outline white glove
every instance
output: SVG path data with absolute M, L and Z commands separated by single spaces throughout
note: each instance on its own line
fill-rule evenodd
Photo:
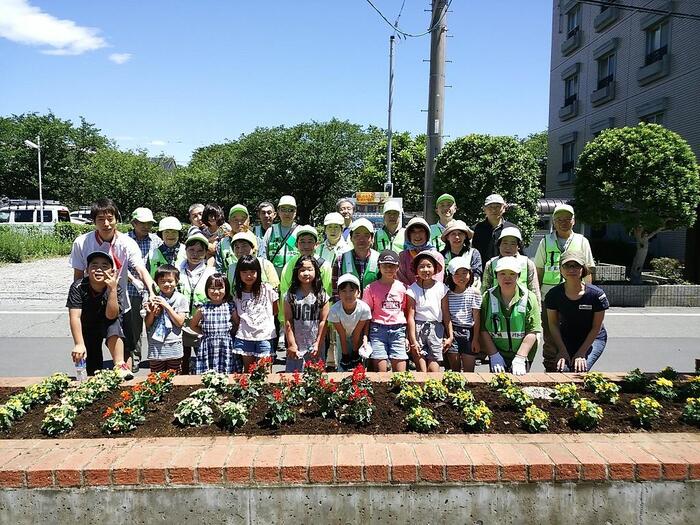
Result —
M 499 352 L 489 356 L 490 370 L 493 373 L 498 373 L 505 372 L 505 361 Z
M 527 371 L 526 365 L 527 361 L 526 357 L 517 355 L 513 358 L 512 365 L 512 374 L 517 376 L 522 375 L 526 375 Z

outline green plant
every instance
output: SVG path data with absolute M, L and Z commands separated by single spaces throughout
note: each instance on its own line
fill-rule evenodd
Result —
M 524 410 L 532 404 L 532 398 L 521 389 L 515 386 L 511 386 L 501 391 L 501 395 L 507 402 L 508 406 L 512 407 L 519 410 Z
M 602 373 L 596 372 L 586 372 L 583 377 L 583 385 L 586 390 L 593 392 L 595 392 L 597 387 L 601 384 L 608 382 L 605 377 Z
M 218 393 L 222 394 L 226 392 L 226 388 L 228 384 L 228 375 L 224 373 L 218 373 L 214 370 L 210 370 L 201 375 L 201 380 L 202 384 L 207 388 L 216 390 Z
M 572 421 L 575 427 L 584 430 L 589 430 L 597 426 L 603 417 L 603 409 L 597 404 L 587 399 L 583 398 L 576 401 L 573 406 L 574 410 L 573 420 Z
M 229 401 L 219 407 L 221 414 L 221 419 L 224 427 L 231 430 L 244 425 L 247 421 L 248 409 L 245 404 L 236 402 Z
M 466 406 L 475 402 L 474 394 L 470 391 L 460 390 L 455 393 L 450 395 L 452 405 L 461 410 Z
M 276 387 L 271 394 L 267 395 L 268 409 L 264 418 L 272 428 L 278 428 L 284 424 L 295 422 L 297 416 L 292 404 L 284 391 Z
M 678 379 L 678 373 L 676 370 L 669 366 L 668 366 L 663 369 L 657 374 L 658 377 L 674 381 Z
M 632 393 L 643 393 L 649 383 L 649 379 L 638 367 L 624 376 L 622 380 L 622 387 L 625 392 Z
M 424 391 L 419 385 L 409 384 L 402 389 L 396 396 L 397 402 L 404 408 L 412 408 L 419 405 L 423 401 Z
M 123 402 L 118 402 L 112 407 L 108 407 L 103 415 L 102 431 L 108 434 L 124 433 L 135 429 L 137 425 L 145 420 L 144 413 L 144 408 L 140 406 L 132 404 L 126 404 Z
M 425 382 L 423 386 L 424 398 L 430 401 L 444 401 L 449 394 L 447 387 L 439 381 L 430 379 Z
M 489 409 L 483 401 L 478 401 L 480 402 L 470 404 L 464 407 L 462 411 L 465 425 L 468 429 L 485 431 L 490 427 L 493 415 L 492 411 Z
M 260 384 L 264 383 L 267 376 L 270 371 L 273 360 L 271 357 L 265 357 L 254 362 L 249 365 L 248 373 L 250 374 L 250 382 L 256 384 Z
M 654 420 L 658 419 L 662 405 L 656 400 L 647 396 L 647 397 L 631 399 L 630 403 L 635 411 L 638 423 L 643 427 L 649 427 Z
M 690 424 L 700 426 L 700 399 L 691 397 L 686 400 L 682 415 L 682 419 Z
M 227 387 L 227 392 L 231 399 L 237 402 L 241 402 L 250 408 L 254 405 L 260 393 L 261 385 L 257 383 L 253 383 L 249 380 L 249 376 L 245 374 L 239 374 Z
M 41 431 L 50 436 L 54 436 L 65 432 L 69 430 L 73 427 L 75 418 L 77 417 L 78 410 L 75 406 L 68 404 L 62 404 L 58 405 L 51 405 L 45 409 L 45 416 L 42 422 Z
M 213 388 L 201 388 L 193 392 L 188 396 L 191 398 L 200 400 L 208 404 L 217 404 L 220 400 L 220 394 Z
M 651 382 L 647 389 L 656 399 L 665 400 L 674 400 L 676 397 L 676 393 L 674 389 L 674 385 L 672 380 L 660 377 Z
M 346 420 L 356 424 L 366 424 L 370 422 L 375 409 L 372 399 L 367 390 L 362 388 L 355 384 L 347 400 L 338 411 L 338 419 L 342 421 Z
M 175 418 L 181 425 L 188 426 L 202 426 L 212 424 L 214 420 L 214 412 L 210 404 L 201 399 L 189 397 L 179 402 L 174 414 Z
M 417 406 L 412 408 L 409 414 L 404 418 L 409 428 L 418 432 L 428 432 L 436 428 L 439 424 L 438 420 L 434 417 L 432 410 L 426 407 Z
M 683 278 L 683 267 L 680 261 L 673 258 L 661 257 L 659 258 L 654 258 L 650 260 L 650 266 L 655 274 L 668 280 L 666 284 L 688 284 Z
M 595 392 L 597 398 L 599 402 L 603 403 L 614 404 L 619 400 L 619 394 L 620 388 L 614 383 L 607 381 L 598 385 L 597 386 Z
M 9 397 L 4 405 L 0 405 L 0 430 L 9 429 L 13 422 L 25 415 L 28 410 L 36 405 L 48 403 L 53 395 L 61 393 L 67 389 L 70 384 L 70 379 L 66 374 L 60 373 L 56 373 L 51 376 L 44 379 L 40 382 L 28 386 L 22 391 Z
M 696 398 L 700 397 L 700 376 L 693 376 L 688 382 L 682 383 L 681 388 L 682 395 L 685 399 L 692 397 Z
M 548 429 L 549 415 L 543 410 L 531 404 L 525 411 L 521 419 L 521 421 L 523 428 L 530 432 L 536 433 L 545 431 Z
M 410 383 L 414 380 L 414 375 L 410 372 L 406 371 L 404 372 L 396 372 L 392 374 L 391 379 L 391 386 L 392 390 L 400 390 Z
M 449 391 L 454 393 L 464 389 L 466 386 L 467 382 L 465 378 L 461 373 L 449 370 L 444 372 L 442 382 Z
M 580 394 L 575 383 L 561 383 L 554 386 L 555 393 L 552 395 L 554 402 L 563 407 L 573 407 L 576 401 L 580 400 Z
M 488 384 L 490 388 L 500 392 L 500 391 L 504 390 L 509 387 L 515 386 L 513 379 L 507 374 L 503 372 L 494 374 Z

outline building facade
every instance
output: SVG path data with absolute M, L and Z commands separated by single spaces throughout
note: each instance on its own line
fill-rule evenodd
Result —
M 586 143 L 606 128 L 637 125 L 640 121 L 659 123 L 678 133 L 689 143 L 696 155 L 700 159 L 700 22 L 685 15 L 700 16 L 700 2 L 693 0 L 619 0 L 611 2 L 576 0 L 553 0 L 548 152 L 546 196 L 550 198 L 573 198 L 576 160 Z M 650 253 L 684 259 L 688 267 L 700 265 L 697 258 L 698 234 L 700 230 L 697 226 L 688 231 L 662 232 L 651 244 Z M 626 234 L 610 224 L 607 229 L 598 230 L 597 235 L 625 240 Z

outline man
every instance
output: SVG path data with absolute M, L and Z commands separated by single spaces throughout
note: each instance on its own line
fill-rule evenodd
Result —
M 496 241 L 500 236 L 502 229 L 506 227 L 515 227 L 515 224 L 504 220 L 503 216 L 506 210 L 506 203 L 502 196 L 498 194 L 490 194 L 485 200 L 483 208 L 486 218 L 475 225 L 472 241 L 472 247 L 476 249 L 480 252 L 482 261 L 482 269 L 486 262 L 492 258 L 499 255 L 496 245 Z
M 277 215 L 273 204 L 268 201 L 262 201 L 257 208 L 257 215 L 260 223 L 255 226 L 253 231 L 257 239 L 257 244 L 261 247 L 265 233 L 272 225 Z
M 454 219 L 457 209 L 454 197 L 446 193 L 439 196 L 436 202 L 436 206 L 435 210 L 439 219 L 437 223 L 430 225 L 430 242 L 437 251 L 442 251 L 446 245 L 442 239 L 442 234 L 449 223 Z
M 353 202 L 349 198 L 345 198 L 345 197 L 338 200 L 336 204 L 337 212 L 340 213 L 344 220 L 344 227 L 342 235 L 344 240 L 347 241 L 351 233 L 350 226 L 353 220 L 354 206 Z
M 87 256 L 98 250 L 110 254 L 114 260 L 119 285 L 118 294 L 121 312 L 125 314 L 132 310 L 127 290 L 128 272 L 129 265 L 133 268 L 135 273 L 144 284 L 150 298 L 155 297 L 154 284 L 146 267 L 139 247 L 134 240 L 127 235 L 119 233 L 116 228 L 118 211 L 114 202 L 110 199 L 102 198 L 92 204 L 90 216 L 96 231 L 79 235 L 73 243 L 70 258 L 70 263 L 74 271 L 73 281 L 77 281 L 83 279 L 88 266 Z M 133 377 L 130 369 L 125 362 L 115 364 L 119 369 L 121 375 L 126 378 Z
M 202 216 L 204 209 L 204 205 L 200 203 L 195 203 L 190 206 L 188 211 L 189 221 L 191 225 L 188 231 L 187 237 L 201 231 L 200 230 L 202 225 Z
M 595 264 L 589 242 L 584 236 L 573 231 L 575 220 L 573 207 L 567 204 L 561 204 L 556 206 L 552 215 L 552 221 L 554 230 L 543 238 L 538 246 L 534 261 L 542 293 L 543 302 L 549 290 L 564 281 L 560 269 L 561 254 L 568 250 L 582 252 L 584 256 L 586 265 L 592 273 L 583 279 L 588 283 L 592 283 Z M 543 362 L 547 372 L 556 372 L 557 358 L 557 349 L 549 328 L 546 309 L 543 309 L 542 317 L 543 337 Z
M 285 195 L 280 198 L 277 208 L 280 218 L 280 222 L 272 225 L 265 233 L 259 252 L 261 257 L 262 255 L 272 262 L 279 276 L 282 272 L 284 265 L 293 257 L 299 253 L 296 244 L 296 237 L 295 230 L 297 226 L 295 222 L 297 207 L 295 198 L 289 195 Z
M 373 244 L 374 228 L 371 222 L 365 218 L 359 218 L 350 225 L 352 248 L 338 257 L 337 262 L 333 269 L 333 284 L 334 296 L 337 296 L 337 278 L 349 272 L 359 279 L 361 291 L 369 284 L 379 278 L 379 269 L 378 264 L 379 252 L 371 248 Z
M 249 226 L 249 213 L 245 205 L 237 204 L 230 208 L 228 222 L 231 228 L 230 234 L 224 237 L 218 242 L 215 253 L 215 266 L 218 272 L 226 274 L 231 263 L 235 261 L 235 257 L 231 240 L 233 236 L 243 231 L 247 231 Z
M 128 269 L 128 293 L 131 306 L 131 310 L 123 315 L 123 325 L 125 340 L 124 345 L 125 355 L 131 358 L 131 369 L 134 374 L 138 371 L 141 358 L 141 340 L 143 332 L 143 319 L 141 314 L 144 292 L 144 283 L 136 277 L 134 268 L 130 265 Z M 132 214 L 132 230 L 128 232 L 128 236 L 134 240 L 140 249 L 144 266 L 146 265 L 149 257 L 163 242 L 159 237 L 151 232 L 155 220 L 151 210 L 140 206 Z
M 387 250 L 392 250 L 398 254 L 404 249 L 405 235 L 405 228 L 401 227 L 401 216 L 403 212 L 401 204 L 396 200 L 388 200 L 383 207 L 384 226 L 376 232 L 374 239 L 374 249 L 380 252 Z

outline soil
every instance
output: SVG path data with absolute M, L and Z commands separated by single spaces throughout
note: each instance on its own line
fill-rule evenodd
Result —
M 202 427 L 182 427 L 174 421 L 173 415 L 178 403 L 199 387 L 195 386 L 177 386 L 147 414 L 145 422 L 132 432 L 111 437 L 196 437 L 233 434 L 251 436 L 293 434 L 391 434 L 411 432 L 404 421 L 406 412 L 395 403 L 395 396 L 387 383 L 373 384 L 375 411 L 371 423 L 365 426 L 358 426 L 320 417 L 312 406 L 298 408 L 298 417 L 295 423 L 276 429 L 270 428 L 264 421 L 266 403 L 262 395 L 253 408 L 245 425 L 232 433 L 215 424 Z M 628 401 L 640 395 L 623 393 L 616 405 L 603 405 L 604 417 L 599 426 L 590 432 L 620 433 L 639 432 L 699 432 L 698 428 L 679 421 L 684 403 L 664 401 L 661 417 L 650 429 L 640 429 L 633 421 L 633 411 Z M 487 434 L 525 432 L 520 426 L 520 413 L 507 407 L 501 396 L 484 385 L 472 385 L 471 390 L 477 400 L 483 400 L 494 413 L 492 425 Z M 110 437 L 102 432 L 100 427 L 104 410 L 119 400 L 119 392 L 114 392 L 108 397 L 93 404 L 78 415 L 73 429 L 58 438 L 99 438 Z M 0 432 L 0 439 L 48 438 L 40 430 L 46 404 L 34 408 L 13 424 L 9 430 Z M 440 424 L 433 434 L 458 434 L 466 433 L 460 412 L 448 403 L 423 403 L 432 409 Z M 569 424 L 573 410 L 559 407 L 547 400 L 535 400 L 535 404 L 550 414 L 549 433 L 581 432 Z M 0 399 L 4 399 L 18 389 L 0 388 Z M 592 394 L 582 392 L 583 396 L 593 398 Z

